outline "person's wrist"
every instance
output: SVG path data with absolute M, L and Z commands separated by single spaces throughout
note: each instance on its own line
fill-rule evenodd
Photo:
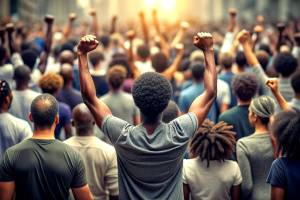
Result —
M 80 50 L 78 50 L 77 53 L 78 56 L 87 55 L 87 52 Z

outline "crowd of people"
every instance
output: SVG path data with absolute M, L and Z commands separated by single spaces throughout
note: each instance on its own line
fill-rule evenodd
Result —
M 182 21 L 176 29 L 163 31 L 156 10 L 152 11 L 153 24 L 147 21 L 143 12 L 137 16 L 141 24 L 140 28 L 119 30 L 117 16 L 113 16 L 110 30 L 99 28 L 96 9 L 92 9 L 90 13 L 92 17 L 91 27 L 84 23 L 74 31 L 75 13 L 71 13 L 64 28 L 56 27 L 54 15 L 45 15 L 43 28 L 39 24 L 34 28 L 20 24 L 12 24 L 9 20 L 1 21 L 0 36 L 0 199 L 155 199 L 233 199 L 277 200 L 284 199 L 298 199 L 300 179 L 300 21 L 292 18 L 286 23 L 266 22 L 261 14 L 254 22 L 250 22 L 252 30 L 237 24 L 237 10 L 230 9 L 227 27 L 190 23 Z

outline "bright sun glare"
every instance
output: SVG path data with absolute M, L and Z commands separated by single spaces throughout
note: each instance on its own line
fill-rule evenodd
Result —
M 166 11 L 170 11 L 174 9 L 175 7 L 176 0 L 144 0 L 144 2 L 146 6 L 146 7 L 151 8 L 159 7 L 163 10 Z

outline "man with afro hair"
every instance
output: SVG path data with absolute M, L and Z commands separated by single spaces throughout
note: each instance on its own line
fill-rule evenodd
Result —
M 182 176 L 182 161 L 188 144 L 195 132 L 205 119 L 216 97 L 217 89 L 217 75 L 214 62 L 213 43 L 211 34 L 205 33 L 198 33 L 194 40 L 194 45 L 202 50 L 205 56 L 206 66 L 204 80 L 205 89 L 203 93 L 195 99 L 189 110 L 188 114 L 183 115 L 167 124 L 161 122 L 163 112 L 168 105 L 170 99 L 172 94 L 172 88 L 170 82 L 164 75 L 154 72 L 147 72 L 138 77 L 135 81 L 132 87 L 132 93 L 134 101 L 140 112 L 141 125 L 134 126 L 122 120 L 111 115 L 111 112 L 105 104 L 97 98 L 92 79 L 88 69 L 87 52 L 94 50 L 99 43 L 94 36 L 89 35 L 82 38 L 78 45 L 79 71 L 81 90 L 84 102 L 92 113 L 97 125 L 110 140 L 116 149 L 118 159 L 119 181 L 119 195 L 120 199 L 183 199 Z
M 292 108 L 292 107 L 296 107 L 296 108 L 300 109 L 300 70 L 299 70 L 295 72 L 291 78 L 291 81 L 292 87 L 295 93 L 295 95 L 289 103 L 288 101 L 288 105 Z
M 233 92 L 237 98 L 238 105 L 222 113 L 219 117 L 218 121 L 223 121 L 233 126 L 233 131 L 237 133 L 235 136 L 237 140 L 243 137 L 248 136 L 255 131 L 251 125 L 248 119 L 248 115 L 249 113 L 248 109 L 252 99 L 256 94 L 258 90 L 259 84 L 258 80 L 255 75 L 250 72 L 243 72 L 245 73 L 238 74 L 233 77 L 231 85 Z

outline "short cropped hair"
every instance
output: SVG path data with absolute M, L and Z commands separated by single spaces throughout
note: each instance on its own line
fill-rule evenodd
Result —
M 44 93 L 48 93 L 52 95 L 57 91 L 63 87 L 64 80 L 63 80 L 62 76 L 56 73 L 53 72 L 42 75 L 39 80 L 38 84 L 41 88 L 43 92 Z
M 191 72 L 192 70 L 192 76 L 197 80 L 199 80 L 203 78 L 204 77 L 205 67 L 204 65 L 198 62 L 196 63 L 192 66 Z
M 99 62 L 99 61 L 104 59 L 103 53 L 99 50 L 95 50 L 91 52 L 88 54 L 88 55 L 89 60 L 92 64 L 94 68 Z
M 108 81 L 113 89 L 119 89 L 122 85 L 127 76 L 127 72 L 126 68 L 120 65 L 116 65 L 110 68 L 109 69 L 107 73 L 107 77 L 106 77 Z
M 236 133 L 231 130 L 233 127 L 222 121 L 216 124 L 208 119 L 206 119 L 196 132 L 189 145 L 190 147 L 190 151 L 194 156 L 199 157 L 202 162 L 205 158 L 207 161 L 207 167 L 208 169 L 210 160 L 216 160 L 220 162 L 233 157 L 232 152 L 236 151 L 235 150 L 235 145 L 236 141 L 234 136 Z
M 257 116 L 262 122 L 262 124 L 268 124 L 270 117 L 274 115 L 275 111 L 275 107 L 276 105 L 274 99 L 271 98 L 271 97 L 264 95 L 262 95 L 252 100 L 250 104 L 250 108 L 253 114 L 257 115 Z
M 257 78 L 253 73 L 249 72 L 245 72 L 243 73 L 237 74 L 233 76 L 233 78 L 231 82 L 231 87 L 233 92 L 237 97 L 238 98 L 243 101 L 248 101 L 252 99 L 257 92 L 259 87 L 259 82 Z
M 8 96 L 10 91 L 10 87 L 8 83 L 9 82 L 7 82 L 4 80 L 0 80 L 0 108 L 2 107 L 3 103 L 4 102 L 6 97 Z
M 104 35 L 100 37 L 100 41 L 104 47 L 108 47 L 110 40 L 109 36 Z
M 255 56 L 256 56 L 260 64 L 265 71 L 266 69 L 266 68 L 269 62 L 269 55 L 266 51 L 262 50 L 257 50 L 259 51 L 255 52 Z
M 30 70 L 28 66 L 24 65 L 25 66 L 18 66 L 14 71 L 14 78 L 17 80 L 23 81 L 27 80 L 30 76 Z
M 151 57 L 152 65 L 156 72 L 160 73 L 164 71 L 164 70 L 168 68 L 168 60 L 165 54 L 161 52 L 159 52 L 157 53 L 152 56 Z
M 31 106 L 31 113 L 34 124 L 35 127 L 44 128 L 50 128 L 53 124 L 58 113 L 59 109 L 58 103 L 56 99 L 52 95 L 48 94 L 43 94 L 38 96 L 32 101 Z
M 298 70 L 298 71 L 294 73 L 291 80 L 291 84 L 295 92 L 296 93 L 300 93 L 300 70 Z
M 167 107 L 163 112 L 162 120 L 164 123 L 168 123 L 178 117 L 179 111 L 179 109 L 177 105 L 174 101 L 170 100 Z
M 284 110 L 279 112 L 275 117 L 273 122 L 271 126 L 271 131 L 274 136 L 276 140 L 277 146 L 277 154 L 278 156 L 281 152 L 281 155 L 289 159 L 299 159 L 300 157 L 300 110 L 296 108 L 293 109 L 295 110 Z
M 137 54 L 143 59 L 147 59 L 150 55 L 150 50 L 148 46 L 149 45 L 144 44 L 142 45 L 140 45 L 137 49 Z
M 225 69 L 230 69 L 232 65 L 233 61 L 232 56 L 232 54 L 228 52 L 224 52 L 220 54 L 220 60 Z
M 283 75 L 281 76 L 287 77 L 291 75 L 295 70 L 297 67 L 297 60 L 291 53 L 287 53 L 288 52 L 284 53 L 279 53 L 276 57 L 274 61 L 274 67 L 277 72 L 281 74 Z
M 236 56 L 236 64 L 240 67 L 242 67 L 246 65 L 247 63 L 247 62 L 244 52 L 241 52 L 241 51 L 237 53 Z
M 164 76 L 158 73 L 154 72 L 146 72 L 138 77 L 134 82 L 132 86 L 132 94 L 134 101 L 136 105 L 144 115 L 151 116 L 155 116 L 163 112 L 167 106 L 171 98 L 172 92 L 172 87 L 169 80 Z
M 25 65 L 26 65 L 32 70 L 36 62 L 37 56 L 38 56 L 35 51 L 32 50 L 32 49 L 29 49 L 25 50 L 23 53 L 22 51 L 22 55 L 21 55 Z
M 109 67 L 110 68 L 116 65 L 120 65 L 126 68 L 127 72 L 127 78 L 131 78 L 133 77 L 132 72 L 129 61 L 128 60 L 126 57 L 118 57 L 116 58 L 112 58 L 114 59 L 110 62 Z

